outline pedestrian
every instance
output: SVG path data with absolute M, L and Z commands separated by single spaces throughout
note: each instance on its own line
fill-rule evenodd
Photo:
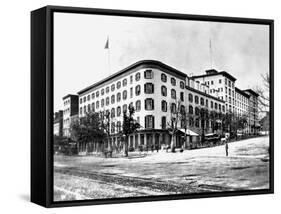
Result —
M 228 156 L 228 141 L 226 140 L 225 146 L 226 156 Z

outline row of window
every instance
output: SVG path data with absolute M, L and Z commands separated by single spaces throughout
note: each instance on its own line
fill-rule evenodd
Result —
M 166 84 L 167 80 L 167 75 L 163 73 L 162 72 L 161 77 L 162 82 L 165 82 Z M 172 86 L 176 86 L 177 83 L 175 78 L 173 77 L 170 78 L 170 84 L 171 82 Z M 185 88 L 185 83 L 182 81 L 180 81 L 180 88 L 183 89 Z
M 223 111 L 224 113 L 225 109 L 224 105 L 222 105 L 212 101 L 210 101 L 210 106 L 212 110 L 213 108 L 217 110 L 218 109 Z M 199 104 L 199 96 L 195 95 L 195 97 L 193 94 L 189 93 L 188 98 L 189 102 L 192 103 L 193 103 L 193 98 L 195 103 L 195 104 Z M 209 100 L 207 99 L 205 100 L 202 96 L 200 99 L 200 105 L 202 106 L 206 106 L 208 109 L 209 105 Z

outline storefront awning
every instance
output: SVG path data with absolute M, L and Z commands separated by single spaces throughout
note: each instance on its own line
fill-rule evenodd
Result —
M 200 136 L 198 134 L 188 129 L 186 129 L 186 134 L 192 136 Z M 179 129 L 179 131 L 182 131 L 180 132 L 185 133 L 185 129 Z

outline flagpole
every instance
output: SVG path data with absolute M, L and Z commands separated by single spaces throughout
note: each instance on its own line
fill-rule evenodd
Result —
M 109 76 L 111 73 L 110 58 L 110 51 L 109 40 L 109 36 L 107 36 L 107 48 L 108 62 L 108 70 Z

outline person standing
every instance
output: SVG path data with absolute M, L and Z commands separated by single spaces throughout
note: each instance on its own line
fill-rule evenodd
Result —
M 228 141 L 226 140 L 225 146 L 226 156 L 228 156 Z

